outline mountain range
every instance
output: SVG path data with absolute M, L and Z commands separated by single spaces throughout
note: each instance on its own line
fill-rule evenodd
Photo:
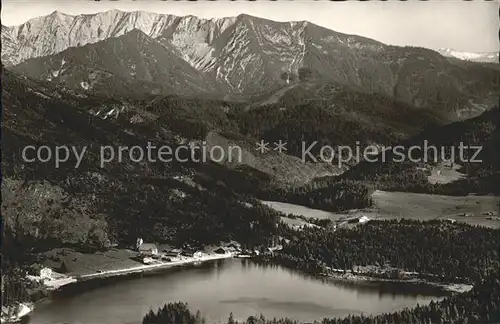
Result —
M 71 16 L 56 11 L 49 15 L 32 19 L 22 25 L 2 28 L 2 63 L 14 71 L 70 89 L 85 92 L 109 93 L 120 96 L 142 95 L 146 93 L 173 94 L 241 101 L 252 101 L 285 95 L 289 89 L 304 82 L 327 82 L 349 87 L 353 91 L 384 94 L 417 107 L 446 111 L 450 120 L 472 117 L 479 114 L 496 102 L 500 83 L 498 70 L 487 65 L 449 59 L 434 51 L 422 48 L 390 46 L 364 37 L 339 33 L 305 21 L 293 22 L 277 22 L 247 15 L 209 20 L 190 16 L 181 17 L 154 13 L 111 10 L 95 14 Z

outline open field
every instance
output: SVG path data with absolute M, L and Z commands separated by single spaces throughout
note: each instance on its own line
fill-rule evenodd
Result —
M 361 210 L 355 210 L 344 213 L 333 213 L 292 204 L 279 202 L 263 201 L 263 203 L 272 208 L 286 214 L 301 215 L 321 219 L 327 218 L 336 221 L 349 217 L 360 216 L 366 216 L 372 219 L 392 219 L 404 218 L 425 220 L 438 219 L 452 219 L 474 225 L 478 225 L 496 228 L 500 228 L 500 221 L 486 218 L 492 217 L 484 214 L 488 212 L 493 212 L 494 217 L 499 217 L 499 207 L 500 197 L 490 196 L 471 196 L 459 197 L 435 195 L 398 192 L 387 192 L 378 190 L 373 193 L 374 207 L 369 209 Z
M 137 253 L 133 251 L 125 249 L 112 249 L 106 252 L 88 253 L 81 253 L 69 248 L 60 248 L 58 249 L 54 249 L 45 253 L 46 260 L 43 263 L 44 265 L 54 269 L 58 269 L 63 261 L 67 275 L 76 277 L 95 273 L 98 271 L 107 271 L 127 268 L 131 268 L 143 265 L 142 263 L 131 259 L 133 257 L 137 255 Z
M 483 214 L 487 212 L 493 212 L 495 217 L 499 216 L 498 213 L 500 197 L 490 196 L 471 196 L 459 197 L 435 195 L 410 193 L 375 191 L 372 197 L 375 204 L 377 218 L 387 219 L 396 218 L 407 218 L 424 220 L 437 219 L 447 219 L 449 218 L 475 225 L 479 225 L 498 228 L 500 224 L 499 220 L 489 220 L 486 218 L 491 217 Z M 464 214 L 471 215 L 466 217 Z
M 433 184 L 440 183 L 442 184 L 447 183 L 461 179 L 466 175 L 459 172 L 461 166 L 456 164 L 451 168 L 446 167 L 442 164 L 432 168 L 430 177 L 428 175 L 428 181 Z
M 166 268 L 190 264 L 216 260 L 225 259 L 233 257 L 234 255 L 230 253 L 224 254 L 216 254 L 206 255 L 202 257 L 186 257 L 180 258 L 176 260 L 168 262 L 158 261 L 152 264 L 135 266 L 135 267 L 119 269 L 109 270 L 104 271 L 100 273 L 95 273 L 91 274 L 83 275 L 79 278 L 87 280 L 90 279 L 106 277 L 124 275 L 130 274 L 132 273 L 149 271 Z

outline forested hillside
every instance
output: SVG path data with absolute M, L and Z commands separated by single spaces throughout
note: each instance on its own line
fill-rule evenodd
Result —
M 370 144 L 390 144 L 416 134 L 428 127 L 435 127 L 445 124 L 448 119 L 441 109 L 417 108 L 385 95 L 374 93 L 364 93 L 356 89 L 330 82 L 320 83 L 312 83 L 300 84 L 284 93 L 275 103 L 251 108 L 243 112 L 236 111 L 229 116 L 236 121 L 242 134 L 265 140 L 271 143 L 281 140 L 287 143 L 287 153 L 302 158 L 303 146 L 307 147 L 317 142 L 311 152 L 314 156 L 318 156 L 321 147 L 328 145 L 334 148 L 339 146 L 364 147 Z M 336 155 L 331 163 L 338 164 Z
M 266 259 L 315 274 L 327 271 L 328 268 L 350 270 L 357 266 L 372 266 L 393 268 L 403 272 L 416 272 L 418 277 L 433 281 L 474 283 L 484 278 L 499 268 L 499 251 L 500 241 L 499 230 L 473 226 L 462 223 L 450 223 L 446 221 L 431 221 L 399 220 L 381 221 L 373 220 L 361 226 L 357 226 L 351 229 L 341 227 L 334 231 L 317 228 L 289 232 L 285 229 L 284 237 L 291 237 L 291 242 L 285 246 L 283 250 Z M 398 277 L 399 273 L 393 274 L 389 272 L 384 275 Z
M 497 107 L 474 118 L 441 127 L 429 129 L 414 137 L 400 143 L 405 149 L 401 151 L 407 159 L 410 147 L 417 147 L 421 149 L 412 150 L 412 157 L 424 161 L 426 147 L 436 146 L 437 152 L 429 148 L 427 155 L 427 162 L 415 163 L 407 160 L 400 162 L 401 158 L 390 151 L 385 153 L 385 162 L 369 162 L 365 161 L 360 163 L 343 174 L 338 178 L 365 181 L 373 184 L 380 190 L 409 191 L 453 195 L 459 195 L 471 193 L 488 194 L 500 194 L 498 183 L 500 183 L 500 155 L 498 149 L 500 145 L 500 109 Z M 427 178 L 432 167 L 446 160 L 461 166 L 459 171 L 465 174 L 466 178 L 446 184 L 431 184 Z M 464 150 L 464 159 L 470 162 L 462 161 L 459 152 L 459 147 L 461 143 L 465 146 L 481 147 L 481 151 L 475 156 L 476 149 Z M 445 157 L 441 153 L 441 148 L 445 148 Z M 382 152 L 378 156 L 378 161 L 382 161 Z M 452 149 L 456 151 L 452 159 Z
M 216 187 L 206 190 L 190 180 L 195 172 L 197 165 L 193 163 L 134 162 L 125 159 L 122 163 L 115 161 L 100 169 L 98 148 L 102 145 L 122 146 L 143 145 L 152 140 L 158 145 L 169 145 L 174 148 L 180 144 L 175 134 L 165 129 L 163 124 L 149 121 L 141 124 L 130 123 L 126 118 L 115 118 L 105 119 L 88 113 L 91 108 L 97 109 L 108 104 L 101 101 L 98 107 L 76 105 L 78 98 L 63 101 L 54 90 L 37 86 L 36 82 L 24 79 L 4 71 L 2 97 L 4 106 L 2 171 L 4 179 L 2 189 L 3 198 L 2 207 L 6 230 L 13 232 L 13 237 L 23 242 L 27 249 L 35 248 L 40 249 L 63 245 L 102 248 L 112 243 L 132 243 L 139 236 L 151 241 L 206 243 L 238 237 L 242 241 L 248 240 L 249 244 L 262 243 L 273 234 L 275 223 L 275 214 L 262 206 L 246 207 L 237 195 L 221 195 Z M 24 163 L 21 158 L 21 149 L 28 145 L 73 146 L 79 150 L 86 146 L 87 150 L 78 168 L 74 157 L 56 168 L 53 161 L 46 163 Z

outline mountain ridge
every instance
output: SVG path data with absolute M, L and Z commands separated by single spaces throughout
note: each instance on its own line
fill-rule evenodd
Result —
M 95 14 L 71 16 L 55 12 L 48 16 L 36 18 L 22 25 L 2 30 L 2 39 L 5 49 L 2 53 L 2 61 L 7 66 L 28 57 L 32 58 L 12 67 L 29 74 L 31 69 L 36 70 L 69 47 L 81 48 L 86 44 L 104 44 L 137 28 L 189 64 L 185 69 L 195 74 L 193 68 L 204 76 L 198 77 L 208 84 L 215 84 L 214 96 L 230 100 L 248 100 L 255 96 L 280 90 L 294 83 L 312 80 L 334 82 L 369 93 L 379 93 L 390 96 L 418 107 L 436 107 L 447 110 L 452 119 L 462 119 L 477 115 L 493 105 L 500 91 L 494 86 L 500 82 L 497 70 L 482 65 L 468 62 L 454 62 L 430 49 L 392 46 L 360 36 L 343 34 L 308 22 L 279 22 L 247 15 L 209 20 L 190 16 L 181 17 L 137 11 L 131 12 L 113 10 Z M 173 82 L 186 85 L 185 76 L 180 72 Z M 81 80 L 64 86 L 79 89 Z M 200 88 L 199 84 L 186 92 L 196 92 Z M 173 64 L 165 59 L 160 65 Z
M 151 38 L 139 29 L 135 29 L 118 37 L 87 44 L 81 47 L 72 47 L 49 57 L 40 64 L 36 63 L 39 58 L 30 59 L 14 68 L 17 72 L 45 81 L 53 81 L 65 85 L 72 84 L 84 91 L 92 89 L 111 94 L 116 92 L 109 89 L 122 86 L 124 90 L 116 89 L 117 94 L 135 91 L 138 88 L 142 88 L 146 92 L 166 92 L 193 95 L 200 91 L 207 93 L 214 90 L 201 73 L 176 54 L 174 49 L 162 44 Z M 169 65 L 162 65 L 163 62 L 169 62 Z M 182 74 L 182 78 L 176 77 Z M 30 63 L 35 60 L 35 64 Z

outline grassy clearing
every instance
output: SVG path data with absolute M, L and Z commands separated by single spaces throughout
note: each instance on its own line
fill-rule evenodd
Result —
M 465 178 L 465 174 L 458 171 L 462 166 L 455 164 L 452 169 L 445 166 L 441 164 L 439 166 L 432 168 L 430 177 L 428 175 L 428 181 L 433 184 L 438 184 L 436 183 L 443 184 L 448 183 Z
M 85 275 L 95 273 L 99 270 L 104 271 L 115 270 L 134 267 L 142 265 L 141 262 L 130 259 L 136 255 L 136 252 L 130 250 L 112 249 L 108 251 L 89 254 L 91 253 L 81 253 L 69 248 L 58 248 L 47 252 L 43 255 L 46 259 L 43 265 L 56 269 L 64 262 L 68 275 L 74 276 Z

